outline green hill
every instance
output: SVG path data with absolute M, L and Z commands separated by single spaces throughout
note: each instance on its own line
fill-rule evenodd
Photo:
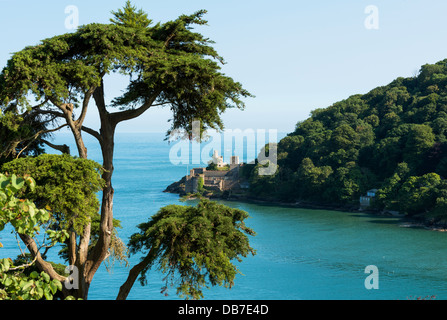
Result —
M 337 102 L 327 108 L 314 110 L 308 119 L 297 124 L 295 131 L 289 134 L 278 143 L 278 170 L 274 176 L 258 176 L 257 165 L 250 172 L 250 195 L 259 198 L 294 202 L 300 200 L 331 204 L 358 204 L 360 196 L 370 189 L 379 189 L 374 206 L 379 209 L 397 210 L 408 215 L 422 214 L 437 221 L 447 215 L 447 183 L 444 179 L 447 175 L 447 59 L 434 64 L 429 64 L 422 66 L 418 75 L 411 78 L 398 78 L 386 86 L 378 87 L 363 95 L 354 95 L 342 101 Z

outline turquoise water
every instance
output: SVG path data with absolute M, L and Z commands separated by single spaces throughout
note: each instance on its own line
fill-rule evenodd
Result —
M 233 289 L 213 288 L 205 291 L 205 299 L 303 300 L 312 299 L 383 299 L 402 300 L 435 295 L 437 299 L 447 299 L 447 233 L 437 232 L 422 229 L 404 228 L 399 218 L 375 216 L 366 214 L 292 208 L 232 202 L 222 202 L 227 205 L 245 210 L 252 216 L 246 223 L 258 233 L 251 240 L 251 244 L 258 251 L 256 256 L 247 258 L 238 265 L 243 275 L 237 276 Z M 177 195 L 162 193 L 166 186 L 182 177 L 191 166 L 174 166 L 168 157 L 171 146 L 163 140 L 163 134 L 117 134 L 113 184 L 115 189 L 114 216 L 122 221 L 123 228 L 118 233 L 125 243 L 131 234 L 137 231 L 136 225 L 145 221 L 161 207 L 170 204 L 181 204 Z M 96 273 L 89 295 L 89 299 L 115 299 L 121 284 L 125 281 L 129 269 L 117 262 L 109 273 L 104 266 Z M 177 299 L 174 288 L 167 297 L 161 294 L 162 275 L 155 271 L 150 273 L 148 286 L 143 287 L 137 282 L 129 295 L 129 299 Z M 6 231 L 0 234 L 0 241 L 4 246 L 0 251 L 0 257 L 12 256 L 17 253 L 17 240 Z M 379 289 L 367 290 L 364 285 L 366 276 L 365 268 L 370 265 L 377 265 Z M 99 150 L 94 140 L 86 137 L 89 157 L 100 161 Z M 131 266 L 138 262 L 139 257 L 130 257 Z M 65 141 L 63 136 L 56 141 Z

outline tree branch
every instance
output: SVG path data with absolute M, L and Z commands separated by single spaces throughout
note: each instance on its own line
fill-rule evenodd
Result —
M 54 116 L 57 117 L 65 118 L 65 115 L 63 113 L 53 110 L 43 110 L 36 108 L 34 112 L 38 113 L 39 114 L 49 114 Z
M 75 122 L 77 127 L 82 127 L 87 111 L 89 102 L 93 94 L 96 89 L 96 85 L 88 90 L 84 97 L 82 109 L 81 114 L 77 120 Z
M 51 278 L 52 279 L 56 279 L 62 282 L 66 281 L 66 277 L 64 277 L 58 274 L 54 269 L 51 264 L 45 261 L 42 257 L 34 240 L 30 236 L 22 234 L 18 234 L 28 249 L 35 261 L 37 266 L 38 266 L 39 270 L 43 271 L 48 274 Z
M 104 83 L 102 79 L 101 81 L 101 86 L 97 87 L 93 94 L 93 97 L 95 101 L 100 117 L 101 121 L 101 123 L 106 122 L 109 120 L 109 113 L 106 108 L 104 96 Z
M 31 109 L 26 111 L 26 112 L 23 113 L 22 116 L 25 116 L 32 112 L 35 112 L 35 110 L 40 108 L 41 107 L 49 101 L 49 100 L 48 96 L 43 102 L 35 106 L 31 107 Z
M 112 121 L 115 125 L 119 123 L 120 122 L 128 120 L 133 119 L 139 116 L 149 109 L 151 107 L 152 107 L 154 102 L 157 98 L 161 91 L 162 90 L 158 90 L 149 100 L 140 107 L 135 109 L 133 109 L 117 112 L 111 113 L 110 116 Z
M 16 157 L 17 158 L 31 145 L 40 135 L 57 131 L 66 126 L 68 125 L 66 124 L 63 125 L 54 129 L 46 130 L 42 130 L 38 132 L 31 137 L 21 140 L 24 141 L 30 140 L 30 142 L 20 151 Z
M 171 104 L 171 102 L 169 101 L 164 102 L 155 104 L 152 104 L 151 107 L 162 106 L 162 105 Z
M 73 104 L 69 103 L 58 103 L 58 101 L 53 98 L 49 97 L 48 99 L 52 102 L 54 106 L 55 106 L 62 111 L 62 113 L 58 113 L 57 112 L 58 116 L 64 117 L 66 120 L 67 125 L 74 131 L 76 129 L 74 121 L 72 117 L 73 113 L 73 108 L 74 108 Z
M 134 284 L 136 280 L 139 275 L 147 266 L 151 264 L 154 259 L 154 255 L 155 251 L 153 246 L 148 254 L 144 259 L 144 260 L 139 263 L 132 268 L 129 272 L 128 278 L 127 279 L 123 285 L 121 286 L 117 297 L 116 300 L 126 300 L 128 295 Z
M 66 144 L 60 145 L 56 145 L 48 141 L 43 139 L 38 139 L 50 147 L 63 153 L 64 154 L 70 154 L 70 148 Z
M 167 48 L 168 45 L 171 40 L 175 37 L 176 33 L 174 32 L 170 34 L 165 41 L 163 47 L 166 48 Z
M 36 256 L 30 263 L 15 267 L 9 269 L 8 271 L 14 271 L 27 268 L 31 266 L 36 262 L 37 258 Z
M 32 109 L 36 109 L 39 108 L 44 105 L 49 101 L 49 100 L 48 96 L 43 102 L 33 107 L 32 108 Z
M 102 139 L 101 135 L 96 131 L 92 129 L 85 126 L 83 126 L 82 125 L 81 130 L 86 132 L 93 136 L 94 137 L 101 143 Z

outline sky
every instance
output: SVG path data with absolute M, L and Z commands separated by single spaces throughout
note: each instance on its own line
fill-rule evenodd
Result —
M 208 25 L 195 29 L 216 42 L 215 47 L 226 62 L 221 71 L 240 83 L 256 97 L 245 99 L 246 110 L 229 110 L 222 116 L 226 129 L 276 130 L 280 132 L 292 132 L 297 122 L 307 119 L 313 109 L 327 107 L 354 94 L 363 94 L 378 86 L 386 85 L 398 77 L 412 77 L 425 63 L 434 63 L 447 58 L 447 24 L 444 16 L 447 11 L 447 0 L 336 0 L 316 0 L 312 1 L 288 0 L 265 1 L 261 0 L 228 0 L 224 1 L 206 0 L 170 0 L 156 1 L 132 0 L 135 6 L 144 10 L 154 22 L 164 22 L 175 19 L 182 14 L 190 14 L 201 9 L 207 10 Z M 111 13 L 124 6 L 125 0 L 92 1 L 80 0 L 0 0 L 0 68 L 4 67 L 11 54 L 49 37 L 73 31 L 72 26 L 94 23 L 108 23 Z M 117 130 L 121 132 L 163 132 L 169 128 L 170 109 L 150 109 L 140 118 L 120 124 Z M 126 78 L 110 77 L 106 79 L 106 95 L 109 99 L 119 95 L 126 85 Z M 98 130 L 98 119 L 95 108 L 91 105 L 85 124 Z

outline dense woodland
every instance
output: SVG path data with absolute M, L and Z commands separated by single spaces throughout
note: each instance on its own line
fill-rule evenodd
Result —
M 434 64 L 427 64 L 422 66 L 418 75 L 410 78 L 398 78 L 386 86 L 378 87 L 365 94 L 354 95 L 342 101 L 337 102 L 327 108 L 314 110 L 308 119 L 297 124 L 294 132 L 290 133 L 278 143 L 278 169 L 274 176 L 259 176 L 257 172 L 260 164 L 246 172 L 251 182 L 250 192 L 251 196 L 284 201 L 308 201 L 329 204 L 346 205 L 359 203 L 359 196 L 364 195 L 368 189 L 379 189 L 374 206 L 378 209 L 395 210 L 408 215 L 422 215 L 435 221 L 447 217 L 447 162 L 447 59 Z

